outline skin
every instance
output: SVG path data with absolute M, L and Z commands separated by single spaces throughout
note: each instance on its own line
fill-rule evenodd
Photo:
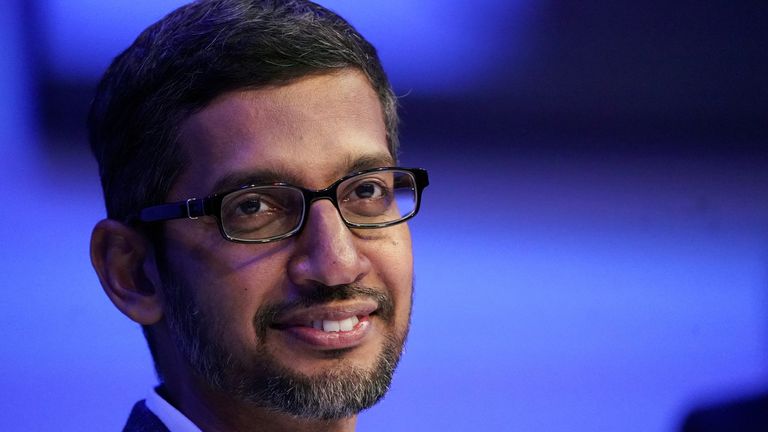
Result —
M 349 230 L 330 201 L 324 200 L 313 202 L 303 231 L 298 236 L 268 244 L 240 244 L 223 240 L 213 217 L 165 222 L 166 267 L 184 281 L 206 316 L 217 317 L 215 333 L 224 347 L 235 357 L 247 361 L 260 347 L 294 371 L 310 376 L 333 369 L 353 366 L 370 370 L 387 337 L 405 339 L 410 315 L 413 266 L 410 234 L 406 223 L 376 230 Z M 168 202 L 204 196 L 239 186 L 223 181 L 268 171 L 277 172 L 283 181 L 312 189 L 322 189 L 349 172 L 369 167 L 391 165 L 380 102 L 364 75 L 353 69 L 305 77 L 286 85 L 255 90 L 242 90 L 222 95 L 183 123 L 179 141 L 188 162 L 167 197 Z M 117 222 L 105 219 L 95 227 L 92 242 L 92 260 L 107 294 L 121 311 L 139 324 L 150 325 L 159 349 L 158 364 L 165 378 L 164 387 L 168 400 L 205 431 L 253 430 L 255 424 L 262 431 L 315 430 L 354 431 L 355 417 L 334 421 L 310 421 L 263 410 L 213 390 L 193 372 L 174 344 L 175 335 L 164 318 L 164 303 L 156 257 L 141 234 Z M 304 296 L 319 285 L 332 286 L 355 283 L 389 294 L 394 302 L 394 316 L 389 323 L 372 314 L 370 330 L 357 346 L 335 355 L 296 339 L 286 332 L 270 328 L 262 339 L 255 333 L 253 322 L 255 312 L 264 304 L 285 302 Z M 341 300 L 329 306 L 342 308 L 350 301 Z

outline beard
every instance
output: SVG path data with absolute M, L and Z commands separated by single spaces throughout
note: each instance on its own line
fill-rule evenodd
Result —
M 254 332 L 259 342 L 256 349 L 245 359 L 236 357 L 231 350 L 221 344 L 221 334 L 226 325 L 226 317 L 218 319 L 203 312 L 190 289 L 170 271 L 162 271 L 162 277 L 167 303 L 166 317 L 178 349 L 192 368 L 211 388 L 242 402 L 258 407 L 307 419 L 334 420 L 349 417 L 376 404 L 387 392 L 404 347 L 408 326 L 401 332 L 394 331 L 394 306 L 391 296 L 376 290 L 356 285 L 318 286 L 310 294 L 290 302 L 264 305 L 257 310 L 253 320 Z M 390 330 L 386 336 L 380 352 L 371 367 L 367 368 L 346 364 L 343 357 L 347 349 L 325 352 L 326 357 L 340 359 L 335 365 L 316 374 L 309 375 L 297 371 L 273 356 L 266 347 L 266 333 L 271 323 L 281 314 L 293 309 L 353 298 L 371 298 L 378 302 L 377 316 Z

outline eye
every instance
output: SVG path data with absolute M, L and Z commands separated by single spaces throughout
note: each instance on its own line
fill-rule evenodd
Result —
M 380 175 L 376 176 L 371 175 L 360 179 L 346 187 L 341 196 L 340 203 L 343 214 L 347 220 L 358 222 L 368 222 L 367 218 L 378 217 L 387 212 L 391 209 L 393 195 L 392 193 L 391 180 Z
M 392 180 L 381 175 L 366 175 L 359 178 L 355 178 L 351 179 L 350 184 L 342 186 L 339 191 L 340 203 L 348 205 L 371 205 L 377 202 L 386 202 L 391 200 L 392 192 Z
M 245 200 L 241 202 L 237 205 L 237 212 L 243 215 L 251 215 L 257 213 L 261 211 L 269 211 L 271 207 L 258 198 L 250 198 L 252 199 Z
M 382 197 L 384 195 L 384 191 L 382 187 L 375 183 L 369 182 L 357 184 L 354 189 L 350 195 L 354 195 L 350 199 L 374 199 Z
M 266 194 L 246 194 L 232 201 L 230 205 L 231 209 L 229 213 L 234 217 L 239 218 L 245 218 L 262 217 L 279 213 L 282 208 L 274 197 L 267 196 Z
M 303 196 L 300 190 L 291 187 L 279 186 L 252 186 L 230 193 L 222 200 L 220 212 L 222 230 L 230 237 L 242 240 L 260 240 L 285 234 L 298 227 L 302 219 L 303 211 Z

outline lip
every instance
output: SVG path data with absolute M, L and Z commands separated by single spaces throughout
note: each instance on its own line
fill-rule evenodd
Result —
M 314 349 L 325 350 L 334 350 L 354 347 L 362 343 L 371 332 L 372 328 L 371 318 L 378 308 L 375 301 L 362 300 L 351 303 L 323 305 L 291 312 L 279 318 L 271 328 Z M 311 327 L 311 321 L 328 320 L 338 321 L 355 316 L 360 320 L 350 331 L 327 332 Z

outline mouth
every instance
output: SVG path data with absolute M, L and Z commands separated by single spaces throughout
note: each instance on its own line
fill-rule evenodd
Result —
M 371 332 L 373 324 L 372 320 L 378 313 L 377 305 L 373 302 L 358 302 L 354 303 L 326 305 L 299 310 L 280 318 L 269 327 L 279 332 L 290 339 L 310 348 L 322 350 L 335 350 L 354 347 L 363 343 Z

